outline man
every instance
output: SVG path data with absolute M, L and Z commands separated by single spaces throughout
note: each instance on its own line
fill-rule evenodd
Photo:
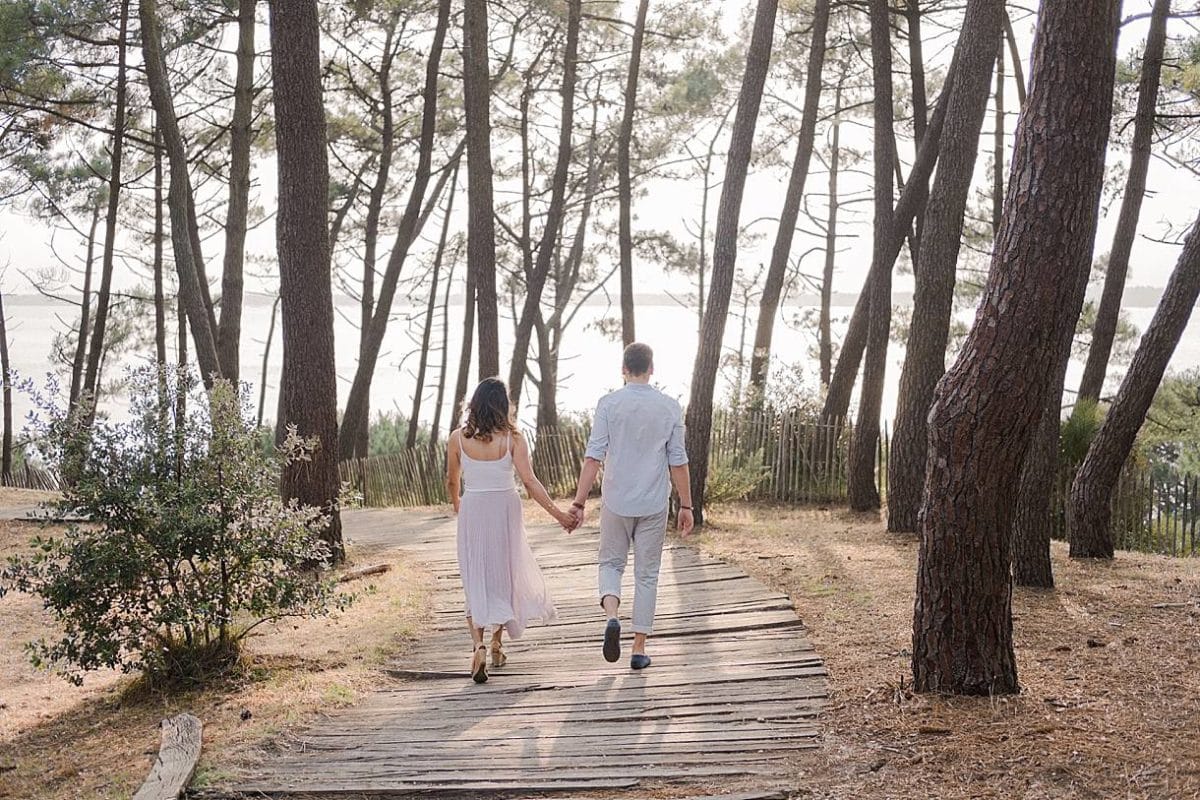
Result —
M 630 668 L 644 670 L 652 662 L 646 651 L 646 639 L 652 632 L 659 572 L 667 523 L 670 488 L 668 473 L 682 501 L 677 526 L 686 538 L 694 526 L 681 405 L 648 384 L 653 373 L 653 352 L 647 344 L 635 343 L 626 347 L 623 357 L 624 388 L 603 397 L 598 404 L 572 511 L 576 528 L 584 522 L 586 501 L 602 465 L 605 471 L 599 545 L 599 600 L 607 617 L 603 649 L 605 660 L 612 662 L 619 660 L 621 627 L 618 616 L 621 594 L 621 581 L 631 546 L 634 551 L 635 586 L 632 619 L 634 638 Z

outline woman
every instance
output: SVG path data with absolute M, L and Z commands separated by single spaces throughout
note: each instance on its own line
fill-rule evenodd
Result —
M 459 565 L 466 599 L 467 620 L 474 646 L 471 665 L 471 678 L 479 684 L 487 680 L 487 652 L 482 628 L 492 625 L 491 650 L 493 668 L 505 665 L 501 636 L 506 628 L 513 639 L 520 637 L 529 619 L 552 620 L 557 613 L 525 535 L 522 504 L 513 479 L 514 466 L 530 496 L 565 527 L 572 527 L 573 517 L 555 505 L 533 471 L 528 444 L 512 423 L 506 384 L 496 377 L 482 380 L 467 406 L 465 422 L 449 438 L 447 486 L 458 518 L 457 535 Z

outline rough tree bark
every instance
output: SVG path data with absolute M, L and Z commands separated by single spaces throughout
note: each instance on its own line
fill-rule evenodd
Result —
M 937 173 L 931 190 L 921 249 L 921 269 L 916 273 L 912 316 L 899 387 L 894 433 L 890 450 L 888 476 L 888 530 L 893 531 L 916 531 L 925 475 L 927 434 L 926 420 L 937 382 L 944 373 L 964 215 L 978 152 L 980 135 L 986 111 L 992 67 L 996 59 L 995 43 L 1001 38 L 1003 4 L 998 0 L 969 0 L 957 46 L 959 64 L 954 84 L 948 88 L 949 102 Z
M 466 2 L 463 15 L 463 89 L 468 161 L 468 270 L 471 274 L 477 308 L 479 349 L 479 375 L 481 379 L 499 374 L 498 307 L 496 289 L 493 184 L 493 172 L 490 141 L 490 118 L 489 55 L 487 2 Z
M 127 36 L 129 12 L 129 0 L 122 0 L 119 13 L 117 79 L 115 97 L 114 125 L 110 158 L 110 171 L 105 228 L 105 238 L 102 256 L 100 285 L 97 293 L 94 325 L 87 353 L 87 362 L 82 391 L 86 403 L 88 423 L 93 419 L 101 377 L 101 371 L 114 270 L 115 248 L 121 191 L 121 180 L 127 109 Z
M 436 445 L 440 438 L 441 428 L 441 419 L 444 407 L 445 395 L 448 381 L 449 359 L 449 314 L 451 294 L 456 268 L 460 253 L 457 245 L 451 258 L 446 280 L 441 308 L 441 335 L 439 375 L 437 392 L 435 401 L 434 414 L 431 424 L 431 442 Z
M 344 559 L 338 500 L 339 493 L 337 396 L 329 230 L 327 218 L 329 185 L 321 78 L 320 27 L 316 0 L 294 0 L 270 5 L 270 34 L 278 175 L 277 243 L 282 317 L 283 361 L 281 388 L 284 398 L 283 419 L 304 437 L 318 440 L 310 460 L 286 465 L 282 480 L 283 497 L 326 509 L 331 519 L 322 534 L 336 562 Z
M 238 0 L 238 36 L 233 111 L 230 130 L 230 155 L 228 208 L 226 220 L 220 315 L 217 334 L 218 356 L 223 375 L 236 387 L 240 378 L 240 346 L 243 305 L 244 253 L 248 223 L 255 56 L 256 0 Z
M 805 78 L 805 95 L 801 124 L 797 137 L 796 151 L 782 210 L 779 225 L 762 291 L 750 369 L 750 381 L 755 398 L 761 398 L 768 376 L 774 326 L 780 302 L 790 254 L 814 148 L 816 126 L 822 86 L 822 77 L 831 0 L 817 0 L 813 10 L 811 40 Z
M 635 315 L 633 289 L 633 248 L 631 222 L 632 192 L 631 167 L 631 147 L 641 58 L 649 0 L 640 0 L 633 33 L 630 59 L 624 96 L 624 107 L 618 137 L 617 169 L 618 173 L 620 286 L 620 301 L 622 316 L 622 343 L 627 346 L 635 341 Z
M 1090 346 L 1078 394 L 1079 399 L 1099 400 L 1121 311 L 1121 303 L 1143 198 L 1145 194 L 1166 37 L 1166 24 L 1170 11 L 1170 0 L 1154 0 L 1140 77 L 1130 163 L 1100 302 L 1098 307 Z
M 430 51 L 427 59 L 422 98 L 422 120 L 417 164 L 408 199 L 398 227 L 396 238 L 380 283 L 378 298 L 361 339 L 359 359 L 347 398 L 339 445 L 342 458 L 366 457 L 368 441 L 370 389 L 390 318 L 397 285 L 407 256 L 460 157 L 458 150 L 440 176 L 427 202 L 425 196 L 432 171 L 432 155 L 436 133 L 439 67 L 449 23 L 451 0 L 439 0 L 438 18 Z M 364 266 L 373 274 L 374 268 L 371 263 Z
M 171 227 L 171 235 L 179 284 L 179 296 L 185 311 L 196 349 L 196 357 L 205 386 L 210 387 L 222 374 L 217 347 L 217 325 L 212 306 L 207 297 L 207 285 L 203 278 L 203 267 L 193 234 L 192 196 L 187 154 L 173 106 L 173 95 L 164 60 L 155 0 L 139 0 L 139 14 L 142 31 L 143 60 L 152 103 L 167 155 L 169 168 L 168 204 Z
M 960 355 L 939 384 L 929 418 L 929 438 L 913 632 L 914 687 L 918 690 L 980 695 L 1015 693 L 1019 689 L 1012 635 L 1010 554 L 1012 515 L 1021 468 L 1042 409 L 1055 360 L 1055 334 L 1063 317 L 1077 318 L 1080 307 L 1070 307 L 1078 274 L 1087 271 L 1098 211 L 1111 112 L 1119 0 L 1095 3 L 1092 13 L 1080 14 L 1076 3 L 1054 0 L 1042 4 L 1035 38 L 1031 88 L 1018 125 L 1004 215 L 983 297 L 973 326 Z
M 713 256 L 712 281 L 695 364 L 686 418 L 686 443 L 692 466 L 691 478 L 695 521 L 699 526 L 704 520 L 704 491 L 707 478 L 714 394 L 736 265 L 740 210 L 763 88 L 771 57 L 778 0 L 758 0 L 744 76 L 731 135 L 731 143 L 718 213 Z
M 551 193 L 543 230 L 532 271 L 526 278 L 524 303 L 518 319 L 509 376 L 508 388 L 514 409 L 519 409 L 535 318 L 539 313 L 544 288 L 552 266 L 564 212 L 564 201 L 571 164 L 578 46 L 582 12 L 582 0 L 568 0 L 566 42 L 563 57 L 562 105 L 557 158 L 551 181 Z
M 873 117 L 874 205 L 872 261 L 869 274 L 870 290 L 867 336 L 862 389 L 849 459 L 847 484 L 850 509 L 857 511 L 873 510 L 880 507 L 880 496 L 876 482 L 876 460 L 880 429 L 880 413 L 891 320 L 891 276 L 894 257 L 888 258 L 889 245 L 895 234 L 893 199 L 893 166 L 897 156 L 894 129 L 892 62 L 888 0 L 871 0 L 869 7 L 871 52 L 873 79 Z
M 1114 549 L 1111 502 L 1121 472 L 1170 360 L 1200 296 L 1200 218 L 1194 224 L 1153 318 L 1141 340 L 1131 365 L 1113 402 L 1074 479 L 1067 509 L 1068 534 L 1071 558 L 1112 558 Z

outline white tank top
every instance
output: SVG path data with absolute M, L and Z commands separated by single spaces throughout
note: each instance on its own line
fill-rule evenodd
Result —
M 500 458 L 489 460 L 475 460 L 468 455 L 464 448 L 460 446 L 465 487 L 464 491 L 469 493 L 510 491 L 515 490 L 511 444 L 511 433 L 506 440 L 505 454 Z

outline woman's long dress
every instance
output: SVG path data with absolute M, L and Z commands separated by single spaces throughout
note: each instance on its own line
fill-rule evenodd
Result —
M 552 621 L 556 615 L 556 610 L 525 533 L 522 504 L 514 480 L 510 437 L 504 456 L 499 459 L 478 461 L 461 452 L 465 487 L 458 516 L 457 541 L 460 571 L 466 599 L 466 612 L 476 627 L 503 626 L 511 638 L 519 638 L 530 620 Z

